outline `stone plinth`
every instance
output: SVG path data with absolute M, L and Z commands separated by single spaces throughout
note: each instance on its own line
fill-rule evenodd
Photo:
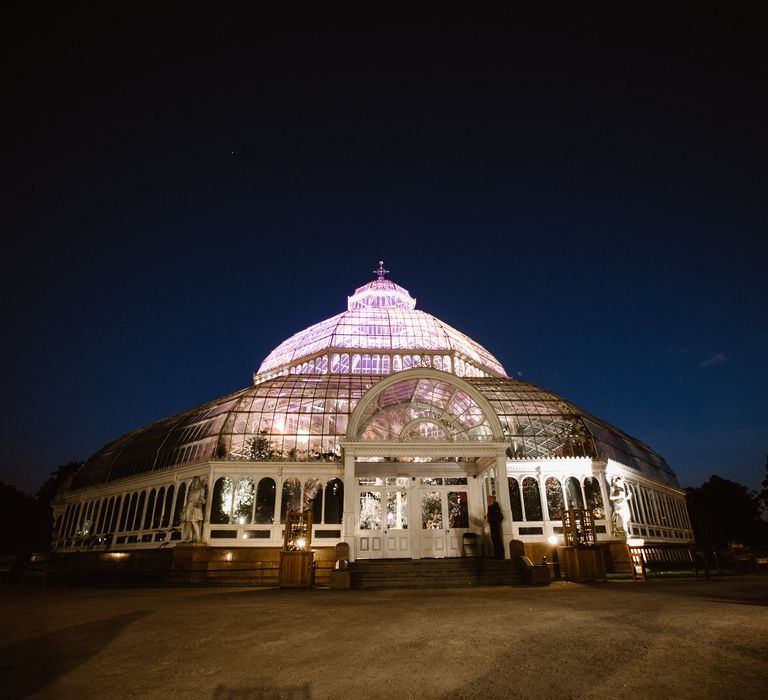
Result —
M 173 553 L 173 559 L 171 568 L 172 580 L 179 583 L 206 583 L 209 555 L 207 543 L 182 543 L 175 546 Z

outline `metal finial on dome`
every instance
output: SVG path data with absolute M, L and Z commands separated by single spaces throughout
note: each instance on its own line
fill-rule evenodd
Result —
M 379 261 L 379 268 L 374 271 L 380 281 L 384 279 L 385 275 L 391 271 L 385 269 L 383 261 Z

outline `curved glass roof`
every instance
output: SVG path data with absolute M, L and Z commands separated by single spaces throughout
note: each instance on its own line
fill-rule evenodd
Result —
M 492 439 L 492 431 L 486 416 L 473 398 L 454 384 L 434 379 L 420 378 L 405 379 L 386 388 L 377 399 L 366 407 L 361 418 L 362 428 L 359 432 L 361 440 L 399 440 L 422 439 L 462 440 L 481 440 Z
M 273 461 L 339 461 L 341 454 L 340 442 L 346 437 L 349 418 L 364 395 L 384 377 L 373 375 L 281 375 L 132 432 L 107 445 L 89 459 L 72 486 L 79 488 L 211 459 Z M 676 477 L 664 460 L 646 445 L 545 389 L 504 377 L 463 379 L 486 399 L 499 418 L 509 444 L 508 458 L 530 460 L 580 456 L 615 460 L 654 479 L 677 485 Z M 403 373 L 403 380 L 386 389 L 364 416 L 361 440 L 421 439 L 480 440 L 490 437 L 487 419 L 470 395 L 436 379 L 423 380 Z
M 341 371 L 343 366 L 351 373 L 371 372 L 374 366 L 384 375 L 413 366 L 410 350 L 430 356 L 430 366 L 462 376 L 507 376 L 501 363 L 488 351 L 469 337 L 431 315 L 415 308 L 416 301 L 406 289 L 383 277 L 383 265 L 379 272 L 379 278 L 359 287 L 348 299 L 348 310 L 312 326 L 290 337 L 273 350 L 262 363 L 254 378 L 256 382 L 280 373 L 294 372 L 316 374 Z M 347 351 L 376 351 L 377 362 L 366 367 L 360 354 L 358 365 L 348 356 L 348 365 L 329 363 L 328 358 L 335 351 L 338 356 Z M 431 353 L 450 353 L 449 363 L 441 358 L 439 367 L 432 363 Z M 410 363 L 395 362 L 395 354 L 399 359 L 404 352 Z M 419 366 L 425 366 L 420 357 Z

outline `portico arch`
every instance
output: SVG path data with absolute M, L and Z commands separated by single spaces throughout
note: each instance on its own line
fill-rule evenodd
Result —
M 418 423 L 419 419 L 445 427 L 448 431 L 448 439 L 452 441 L 504 441 L 502 426 L 493 408 L 481 393 L 461 378 L 436 370 L 420 368 L 397 373 L 379 382 L 364 396 L 350 417 L 347 433 L 347 440 L 356 442 L 375 440 L 388 441 L 401 439 L 405 428 Z

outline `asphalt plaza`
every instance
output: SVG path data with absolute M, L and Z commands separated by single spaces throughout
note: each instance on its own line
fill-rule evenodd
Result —
M 428 698 L 453 697 L 610 698 L 616 697 L 679 698 L 763 698 L 768 686 L 768 575 L 705 579 L 621 581 L 587 584 L 557 582 L 548 587 L 506 587 L 365 591 L 295 590 L 244 588 L 153 588 L 109 589 L 24 586 L 0 588 L 0 696 L 52 698 Z

